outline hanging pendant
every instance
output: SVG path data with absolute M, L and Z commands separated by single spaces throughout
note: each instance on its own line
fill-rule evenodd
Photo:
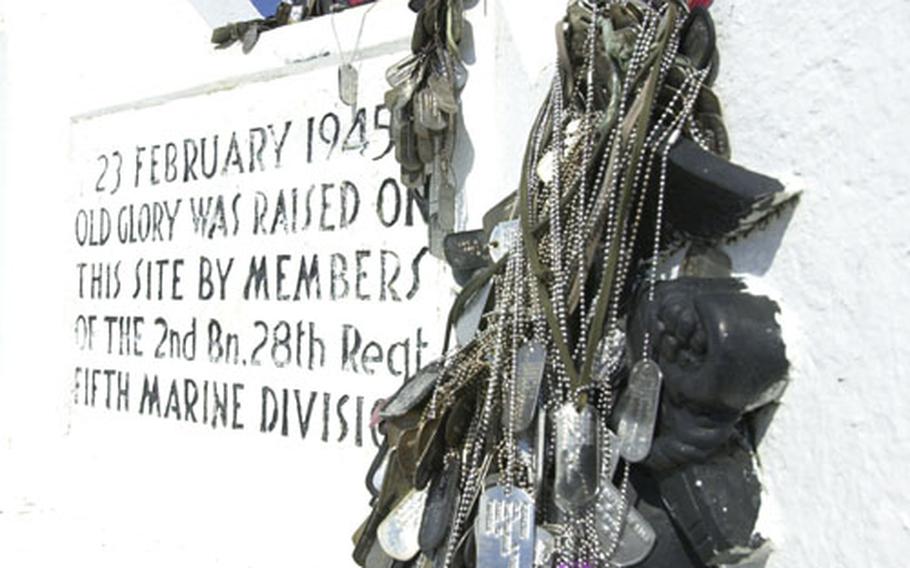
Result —
M 556 417 L 556 472 L 554 484 L 555 500 L 560 509 L 568 513 L 580 511 L 596 497 L 598 492 L 599 464 L 596 417 L 591 407 L 586 405 L 580 412 L 573 403 L 567 403 L 558 410 Z
M 556 542 L 554 537 L 546 528 L 538 526 L 536 529 L 536 538 L 535 551 L 534 568 L 547 568 L 551 566 L 556 547 Z
M 520 221 L 516 220 L 502 222 L 496 225 L 491 234 L 489 247 L 490 255 L 494 262 L 498 262 L 510 252 L 513 245 L 520 238 L 521 230 Z
M 533 568 L 535 554 L 535 502 L 528 493 L 522 489 L 514 486 L 509 487 L 496 483 L 484 490 L 480 498 L 475 528 L 477 559 L 476 566 L 486 568 Z
M 657 534 L 641 513 L 631 506 L 625 511 L 626 505 L 619 489 L 610 483 L 605 485 L 595 505 L 596 529 L 600 547 L 604 550 L 609 550 L 614 542 L 618 539 L 613 555 L 610 559 L 611 565 L 623 567 L 636 565 L 645 559 L 654 547 Z
M 649 359 L 643 359 L 634 366 L 630 374 L 628 387 L 619 404 L 618 411 L 620 418 L 618 430 L 620 441 L 620 452 L 623 458 L 635 464 L 646 459 L 650 452 L 654 434 L 659 405 L 662 380 L 662 374 L 657 363 Z
M 516 433 L 523 432 L 531 426 L 536 411 L 543 378 L 546 359 L 546 351 L 543 343 L 532 341 L 522 345 L 519 349 L 517 355 L 517 373 L 513 388 L 515 389 L 514 406 L 506 407 L 504 415 L 507 425 Z
M 338 69 L 338 82 L 339 96 L 342 102 L 351 107 L 356 106 L 358 97 L 358 71 L 351 63 L 343 63 Z
M 397 560 L 408 561 L 415 557 L 420 550 L 419 539 L 419 533 L 425 507 L 428 492 L 412 490 L 404 498 L 389 514 L 382 522 L 377 529 L 377 539 L 387 555 Z
M 592 369 L 592 377 L 595 382 L 607 382 L 623 362 L 626 348 L 626 336 L 621 330 L 615 329 L 602 339 L 597 348 L 596 355 Z

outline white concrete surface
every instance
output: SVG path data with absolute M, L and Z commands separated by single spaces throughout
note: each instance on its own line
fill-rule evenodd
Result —
M 794 380 L 761 451 L 768 491 L 763 527 L 777 545 L 770 567 L 903 568 L 910 553 L 910 497 L 903 471 L 910 465 L 910 405 L 908 399 L 910 237 L 906 130 L 910 125 L 910 79 L 904 59 L 910 47 L 910 2 L 887 0 L 867 5 L 849 1 L 809 2 L 717 0 L 714 7 L 723 59 L 718 89 L 724 102 L 736 161 L 784 179 L 805 192 L 799 209 L 749 241 L 732 247 L 738 271 L 780 303 Z M 255 484 L 294 488 L 299 472 L 204 466 L 192 438 L 176 446 L 153 445 L 137 447 L 128 440 L 81 453 L 90 429 L 66 437 L 68 364 L 60 355 L 72 341 L 63 292 L 71 284 L 72 271 L 63 252 L 73 230 L 63 200 L 73 188 L 69 158 L 70 116 L 277 67 L 335 48 L 330 35 L 309 36 L 303 27 L 271 32 L 249 57 L 232 50 L 215 54 L 208 44 L 210 29 L 189 2 L 173 0 L 130 5 L 114 0 L 85 0 L 81 2 L 4 3 L 0 8 L 7 35 L 6 106 L 2 127 L 7 145 L 0 206 L 0 566 L 74 566 L 308 566 L 324 535 L 299 534 L 301 514 L 354 515 L 333 505 L 334 495 L 304 511 L 283 509 L 280 498 L 262 500 Z M 486 0 L 471 8 L 477 57 L 463 102 L 472 151 L 462 150 L 463 163 L 470 166 L 463 222 L 474 227 L 487 206 L 515 185 L 524 137 L 549 79 L 553 26 L 562 2 Z M 363 42 L 379 42 L 395 29 L 407 34 L 412 22 L 399 12 L 384 19 L 375 11 Z M 229 439 L 206 440 L 206 455 L 226 465 L 234 447 Z M 363 492 L 359 487 L 331 487 L 331 492 Z M 356 27 L 360 16 L 350 15 L 346 28 Z M 232 457 L 254 463 L 256 454 Z M 108 423 L 95 424 L 100 436 Z

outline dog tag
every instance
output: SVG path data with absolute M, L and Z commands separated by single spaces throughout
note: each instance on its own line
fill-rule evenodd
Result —
M 556 545 L 554 536 L 549 531 L 542 527 L 536 527 L 535 555 L 534 560 L 534 568 L 550 568 L 555 550 Z
M 618 537 L 619 541 L 610 560 L 611 564 L 623 567 L 636 565 L 645 559 L 654 547 L 656 540 L 656 533 L 649 523 L 635 508 L 630 506 L 626 513 L 621 492 L 611 484 L 606 484 L 597 500 L 595 507 L 596 527 L 599 543 L 602 549 L 608 550 Z
M 438 100 L 433 90 L 427 88 L 418 92 L 415 98 L 415 119 L 427 129 L 433 131 L 439 131 L 445 129 L 447 122 L 441 111 Z
M 611 480 L 618 468 L 620 457 L 619 438 L 613 431 L 606 427 L 603 429 L 605 438 L 602 442 L 602 454 L 605 458 L 607 466 L 604 475 Z
M 421 59 L 414 55 L 410 55 L 391 66 L 386 71 L 386 79 L 391 87 L 397 87 L 401 85 L 411 77 L 419 65 Z
M 475 293 L 472 297 L 466 304 L 463 312 L 455 325 L 456 335 L 459 345 L 464 346 L 473 338 L 479 327 L 492 287 L 492 279 L 486 283 L 482 289 Z
M 485 568 L 532 568 L 535 555 L 535 507 L 533 499 L 523 489 L 495 484 L 486 489 L 481 496 L 475 526 L 475 533 L 477 553 L 477 566 Z
M 610 377 L 619 367 L 624 359 L 625 349 L 625 335 L 621 330 L 615 329 L 606 336 L 602 338 L 598 346 L 596 357 L 592 369 L 592 374 L 594 382 L 604 382 L 609 381 Z
M 351 63 L 343 63 L 338 70 L 338 79 L 339 97 L 347 106 L 354 106 L 357 104 L 358 92 L 358 71 Z
M 619 405 L 618 412 L 620 417 L 618 429 L 618 435 L 620 439 L 620 453 L 628 462 L 637 463 L 643 461 L 650 453 L 659 406 L 662 376 L 659 366 L 653 360 L 643 359 L 634 366 L 630 374 L 628 387 Z
M 557 505 L 565 512 L 577 512 L 592 501 L 598 494 L 599 463 L 596 418 L 591 406 L 586 406 L 579 412 L 573 403 L 567 403 L 559 409 L 556 416 L 556 470 L 554 492 Z
M 460 463 L 456 460 L 452 460 L 437 476 L 431 483 L 419 533 L 419 542 L 421 550 L 427 555 L 431 555 L 443 542 L 448 532 L 457 502 L 460 471 Z
M 442 369 L 442 360 L 435 360 L 416 372 L 415 376 L 403 384 L 380 411 L 380 416 L 383 420 L 387 420 L 403 416 L 428 398 L 435 386 Z
M 458 111 L 458 102 L 452 90 L 452 87 L 448 79 L 439 75 L 432 75 L 427 82 L 429 91 L 433 92 L 435 102 L 438 106 L 438 109 L 450 115 L 455 115 Z
M 489 266 L 491 260 L 489 254 L 485 235 L 482 230 L 453 233 L 445 236 L 443 243 L 445 259 L 452 269 L 454 278 L 460 286 L 464 286 L 470 279 L 476 271 Z
M 516 241 L 520 234 L 520 221 L 515 220 L 499 223 L 493 230 L 490 239 L 490 255 L 495 262 L 497 262 L 509 253 L 511 248 Z
M 522 345 L 519 349 L 517 355 L 517 376 L 514 382 L 515 394 L 514 408 L 510 407 L 506 409 L 508 414 L 514 414 L 509 422 L 514 432 L 522 432 L 529 428 L 534 418 L 543 378 L 546 359 L 546 350 L 543 344 L 535 340 Z
M 242 39 L 242 52 L 246 54 L 250 53 L 257 43 L 259 38 L 259 26 L 254 24 L 248 27 L 243 34 Z
M 411 490 L 380 524 L 377 530 L 377 538 L 385 553 L 397 560 L 404 561 L 410 560 L 416 556 L 420 550 L 419 541 L 419 532 L 426 501 L 427 491 L 421 491 Z

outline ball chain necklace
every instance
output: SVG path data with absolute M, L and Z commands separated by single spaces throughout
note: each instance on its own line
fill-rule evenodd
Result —
M 630 468 L 650 453 L 660 399 L 662 374 L 650 355 L 652 338 L 646 333 L 639 351 L 626 340 L 625 304 L 631 279 L 642 273 L 646 300 L 653 303 L 664 243 L 663 224 L 669 150 L 683 134 L 694 137 L 689 125 L 708 71 L 691 69 L 677 55 L 686 8 L 676 2 L 597 2 L 574 0 L 558 32 L 560 54 L 550 90 L 530 134 L 522 169 L 522 182 L 512 211 L 496 227 L 494 266 L 477 273 L 465 287 L 449 321 L 457 321 L 471 301 L 485 303 L 487 289 L 493 306 L 476 325 L 472 339 L 446 351 L 432 376 L 409 380 L 380 413 L 388 440 L 397 440 L 395 459 L 386 464 L 413 480 L 396 489 L 398 505 L 377 506 L 364 526 L 355 557 L 388 557 L 407 562 L 419 554 L 423 566 L 450 568 L 467 555 L 483 568 L 630 566 L 642 560 L 654 546 L 655 532 L 631 504 Z M 418 474 L 425 466 L 457 472 L 446 491 L 439 489 L 443 473 L 428 483 Z M 670 73 L 680 68 L 684 77 L 670 96 L 662 97 Z M 444 535 L 428 540 L 421 528 L 435 523 L 445 526 Z M 648 216 L 654 242 L 642 247 L 642 225 Z M 371 523 L 380 525 L 378 542 L 370 539 Z M 420 88 L 400 77 L 395 88 Z M 445 436 L 438 435 L 440 419 L 446 418 Z

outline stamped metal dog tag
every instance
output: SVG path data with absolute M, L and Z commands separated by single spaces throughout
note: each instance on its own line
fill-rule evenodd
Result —
M 343 63 L 338 70 L 338 79 L 339 97 L 347 106 L 354 106 L 357 104 L 358 92 L 358 71 L 351 63 Z
M 543 379 L 546 359 L 546 350 L 544 345 L 537 341 L 530 341 L 519 348 L 517 355 L 517 375 L 514 382 L 515 394 L 514 408 L 508 406 L 505 412 L 512 414 L 510 423 L 514 433 L 523 432 L 531 426 L 537 408 L 538 400 Z
M 573 403 L 567 403 L 559 409 L 556 416 L 556 471 L 554 491 L 557 505 L 565 512 L 576 512 L 589 503 L 598 495 L 599 464 L 596 417 L 591 407 L 587 405 L 579 412 Z
M 485 568 L 532 568 L 535 556 L 535 507 L 533 499 L 526 491 L 517 487 L 508 487 L 495 483 L 481 494 L 475 528 L 477 554 L 477 566 Z
M 642 462 L 650 453 L 659 406 L 662 380 L 662 374 L 657 363 L 649 359 L 643 359 L 634 366 L 630 374 L 629 385 L 618 409 L 620 418 L 618 430 L 620 441 L 620 452 L 623 458 L 633 463 Z

